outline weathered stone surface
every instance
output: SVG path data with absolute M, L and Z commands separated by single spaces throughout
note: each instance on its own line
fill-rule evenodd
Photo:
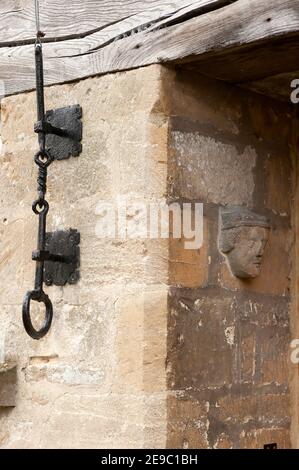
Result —
M 34 342 L 25 334 L 21 322 L 21 303 L 25 291 L 33 286 L 34 266 L 30 258 L 36 243 L 37 220 L 31 212 L 31 204 L 36 195 L 36 169 L 32 159 L 38 145 L 32 129 L 35 118 L 35 97 L 33 93 L 7 98 L 2 102 L 3 142 L 0 170 L 0 274 L 4 286 L 0 293 L 1 339 L 6 355 L 18 361 L 18 391 L 15 409 L 0 408 L 0 446 L 8 448 L 28 447 L 43 448 L 59 447 L 132 448 L 144 447 L 213 448 L 262 447 L 266 443 L 276 441 L 280 447 L 288 447 L 290 422 L 288 378 L 290 331 L 290 263 L 293 240 L 290 213 L 292 197 L 288 148 L 290 119 L 284 106 L 190 72 L 174 72 L 159 66 L 85 80 L 79 83 L 46 89 L 47 108 L 81 103 L 84 114 L 83 154 L 78 158 L 54 163 L 49 170 L 49 229 L 76 228 L 81 232 L 81 279 L 77 286 L 52 287 L 47 290 L 53 300 L 55 316 L 51 332 L 42 342 Z M 236 280 L 231 275 L 218 248 L 218 208 L 228 204 L 239 204 L 271 218 L 272 228 L 260 276 L 249 282 Z M 204 244 L 200 250 L 185 250 L 183 240 L 156 240 L 136 236 L 141 224 L 142 212 L 134 207 L 134 202 L 157 203 L 167 200 L 179 202 L 204 202 Z M 118 235 L 105 238 L 101 235 L 104 217 L 103 202 L 115 205 L 120 201 L 127 201 L 130 207 L 125 221 L 135 235 L 129 240 Z M 34 304 L 33 315 L 39 319 L 42 311 Z
M 213 447 L 213 448 L 218 449 L 231 449 L 233 448 L 233 444 L 229 437 L 224 433 L 222 433 L 218 438 Z
M 265 204 L 267 208 L 271 209 L 272 212 L 283 217 L 290 217 L 292 209 L 290 198 L 285 196 L 289 193 L 292 183 L 293 171 L 291 157 L 287 149 L 282 148 L 282 149 L 274 151 L 268 154 L 265 164 L 266 197 Z
M 289 429 L 291 420 L 290 407 L 290 396 L 288 390 L 289 356 L 289 338 L 288 300 L 277 297 L 274 303 L 272 297 L 261 295 L 254 301 L 251 293 L 235 292 L 233 298 L 229 291 L 205 288 L 198 289 L 172 289 L 169 304 L 169 338 L 167 371 L 169 388 L 187 398 L 202 406 L 207 403 L 207 418 L 209 422 L 206 447 L 221 448 L 236 448 L 245 445 L 245 441 L 240 442 L 239 435 L 243 429 L 256 429 L 273 426 Z M 175 418 L 177 411 L 172 407 L 168 407 L 169 422 Z M 174 425 L 168 435 L 173 438 L 181 435 Z M 182 412 L 182 420 L 187 418 L 191 412 Z M 250 447 L 257 445 L 252 439 Z
M 204 76 L 188 71 L 187 73 L 179 70 L 170 74 L 167 69 L 166 80 L 162 83 L 164 94 L 164 101 L 167 108 L 172 116 L 189 120 L 198 123 L 211 133 L 214 132 L 218 135 L 225 134 L 239 136 L 242 125 L 242 100 L 245 94 L 235 87 L 222 82 L 216 81 Z
M 173 87 L 171 97 L 167 96 L 167 86 L 164 85 L 164 98 L 170 111 L 169 143 L 170 149 L 168 192 L 171 200 L 182 202 L 188 200 L 205 202 L 205 211 L 208 224 L 208 267 L 203 268 L 207 277 L 199 290 L 192 282 L 185 286 L 193 289 L 172 288 L 169 304 L 169 338 L 167 363 L 168 385 L 173 391 L 188 395 L 195 403 L 208 403 L 207 417 L 209 424 L 205 446 L 215 448 L 262 447 L 265 443 L 278 441 L 280 447 L 289 446 L 290 413 L 289 399 L 290 289 L 291 264 L 294 233 L 291 228 L 292 188 L 291 182 L 292 168 L 290 148 L 291 138 L 291 109 L 255 94 L 248 94 L 190 72 L 180 72 L 172 75 Z M 233 277 L 219 251 L 218 244 L 219 225 L 218 216 L 220 207 L 236 203 L 271 219 L 271 232 L 264 256 L 260 275 L 248 281 Z M 184 445 L 179 428 L 172 427 L 168 434 L 180 447 Z M 176 415 L 176 409 L 169 408 L 169 423 Z M 225 402 L 233 408 L 218 407 Z M 190 410 L 185 410 L 186 420 Z
M 246 97 L 248 124 L 258 139 L 267 144 L 272 143 L 274 148 L 278 146 L 282 146 L 291 141 L 292 139 L 292 113 L 290 107 L 281 105 L 275 101 L 262 96 L 257 96 L 254 94 L 248 94 Z
M 26 367 L 25 376 L 26 381 L 31 382 L 42 380 L 45 380 L 49 382 L 60 383 L 68 385 L 86 385 L 101 384 L 104 378 L 103 373 L 100 369 L 83 369 L 78 367 L 74 367 L 70 365 L 66 365 L 62 363 L 57 366 L 53 365 L 33 365 Z
M 228 395 L 222 398 L 217 402 L 217 406 L 219 406 L 219 418 L 224 422 L 228 422 L 242 426 L 243 425 L 249 426 L 251 423 L 262 422 L 264 426 L 268 425 L 272 425 L 284 427 L 288 427 L 290 423 L 290 398 L 288 394 L 271 394 L 267 395 L 259 394 L 254 394 L 250 396 L 243 396 L 241 397 Z
M 267 384 L 267 383 L 284 384 L 287 386 L 289 377 L 290 354 L 289 347 L 291 339 L 286 328 L 276 328 L 274 332 L 272 328 L 263 328 L 257 333 L 258 339 L 257 356 L 259 359 L 259 364 L 260 372 L 256 374 L 256 382 Z
M 0 407 L 11 407 L 15 406 L 16 402 L 17 385 L 17 381 L 16 364 L 14 363 L 4 363 L 0 365 Z
M 241 335 L 240 360 L 240 371 L 239 373 L 240 381 L 244 383 L 251 383 L 254 377 L 255 373 L 256 364 L 255 351 L 256 339 L 254 334 L 245 335 Z
M 37 447 L 162 447 L 166 445 L 166 387 L 165 372 L 167 313 L 168 240 L 123 239 L 116 234 L 109 239 L 100 236 L 101 202 L 116 203 L 121 200 L 147 203 L 165 200 L 167 183 L 167 148 L 168 120 L 161 102 L 161 66 L 155 66 L 142 70 L 89 79 L 79 83 L 55 87 L 46 90 L 47 109 L 78 103 L 83 107 L 83 151 L 80 157 L 52 164 L 48 172 L 48 199 L 50 206 L 48 230 L 75 228 L 81 232 L 81 280 L 76 286 L 46 288 L 54 305 L 54 319 L 51 331 L 41 342 L 32 341 L 25 333 L 21 319 L 21 302 L 26 291 L 33 288 L 35 267 L 30 254 L 36 246 L 37 221 L 31 210 L 31 203 L 36 197 L 37 169 L 32 160 L 38 144 L 32 126 L 36 119 L 35 94 L 30 93 L 5 99 L 1 106 L 3 147 L 0 170 L 1 185 L 0 190 L 0 273 L 4 288 L 0 291 L 0 317 L 6 355 L 15 357 L 18 364 L 18 391 L 16 407 L 9 412 L 0 414 L 0 446 L 10 448 Z M 130 208 L 126 222 L 138 228 L 138 216 Z M 33 317 L 41 317 L 42 309 L 32 304 Z
M 170 238 L 169 243 L 169 284 L 173 286 L 186 287 L 192 288 L 196 287 L 200 287 L 206 284 L 208 280 L 209 261 L 208 257 L 209 249 L 209 233 L 208 222 L 205 218 L 203 221 L 203 243 L 201 247 L 196 249 L 192 249 L 186 248 L 186 238 Z
M 6 283 L 6 287 L 0 291 L 0 300 L 3 305 L 12 304 L 22 301 L 22 287 L 24 267 L 24 235 L 23 237 L 25 223 L 22 212 L 22 209 L 18 207 L 14 209 L 3 209 L 4 204 L 9 205 L 9 199 L 7 199 L 1 203 L 2 207 L 0 219 L 0 269 L 1 277 Z
M 145 391 L 154 393 L 166 391 L 165 368 L 166 346 L 167 316 L 167 288 L 155 286 L 143 291 L 136 289 L 129 291 L 118 300 L 115 304 L 117 316 L 117 328 L 115 364 L 116 370 L 112 389 L 119 390 Z
M 265 444 L 276 443 L 279 449 L 290 449 L 291 447 L 290 434 L 288 429 L 282 429 L 274 427 L 271 427 L 267 429 L 258 429 L 254 431 L 242 431 L 240 437 L 240 447 L 246 449 L 250 448 L 257 449 L 263 449 Z
M 264 303 L 243 299 L 242 293 L 232 299 L 229 293 L 224 291 L 217 295 L 215 290 L 206 291 L 201 289 L 190 291 L 183 289 L 173 289 L 173 294 L 170 300 L 169 327 L 170 331 L 169 342 L 169 379 L 171 388 L 193 387 L 202 389 L 207 384 L 213 387 L 237 383 L 266 384 L 273 383 L 282 385 L 286 384 L 288 379 L 289 349 L 289 323 L 286 317 L 288 302 L 282 300 L 273 306 L 270 301 Z
M 169 330 L 169 352 L 168 357 L 170 373 L 168 379 L 170 389 L 205 388 L 208 383 L 210 387 L 220 387 L 233 381 L 233 371 L 234 349 L 231 339 L 226 336 L 227 329 L 234 326 L 234 312 L 231 298 L 220 298 L 204 295 L 202 290 L 198 290 L 198 297 L 196 291 L 191 294 L 178 290 L 175 298 L 171 300 L 170 307 Z
M 207 436 L 209 423 L 207 417 L 207 408 L 204 403 L 195 400 L 191 400 L 183 396 L 172 394 L 170 394 L 168 398 L 168 439 L 167 446 L 170 448 L 182 448 L 189 449 L 208 448 L 208 443 Z
M 254 178 L 253 171 L 256 159 L 256 150 L 252 147 L 248 146 L 241 152 L 233 145 L 219 141 L 212 136 L 206 136 L 199 132 L 181 132 L 175 129 L 171 136 L 172 140 L 171 144 L 176 171 L 171 196 L 189 199 L 222 204 L 252 204 L 254 187 Z

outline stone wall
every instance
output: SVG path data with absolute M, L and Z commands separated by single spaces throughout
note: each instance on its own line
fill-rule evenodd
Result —
M 170 151 L 169 172 L 169 199 L 177 201 L 204 202 L 205 234 L 200 263 L 200 273 L 189 264 L 192 257 L 195 261 L 199 255 L 196 251 L 179 261 L 188 263 L 189 275 L 170 287 L 168 321 L 168 366 L 167 383 L 170 391 L 168 401 L 168 447 L 261 448 L 269 442 L 276 442 L 279 448 L 289 447 L 291 418 L 289 384 L 290 306 L 290 282 L 293 236 L 291 227 L 292 205 L 292 161 L 290 147 L 292 140 L 292 112 L 289 107 L 258 95 L 247 93 L 229 85 L 203 78 L 194 73 L 180 71 L 173 77 L 171 98 L 168 102 L 170 119 L 169 147 Z M 269 218 L 272 229 L 264 257 L 260 276 L 251 280 L 240 280 L 232 275 L 224 257 L 218 250 L 219 208 L 227 205 L 243 205 Z
M 1 247 L 0 270 L 1 279 L 0 308 L 1 336 L 7 361 L 16 361 L 18 374 L 16 408 L 0 407 L 0 442 L 2 447 L 158 447 L 166 444 L 166 384 L 164 367 L 166 352 L 167 304 L 167 241 L 154 244 L 149 240 L 100 239 L 97 228 L 103 216 L 102 201 L 115 202 L 123 197 L 133 201 L 159 199 L 166 194 L 167 160 L 167 121 L 159 107 L 161 67 L 155 66 L 146 69 L 89 79 L 75 84 L 46 88 L 47 109 L 79 103 L 83 108 L 83 153 L 77 158 L 53 163 L 48 173 L 48 200 L 50 204 L 48 230 L 75 228 L 81 232 L 81 279 L 77 285 L 45 288 L 54 303 L 54 321 L 50 334 L 39 342 L 29 339 L 23 328 L 21 318 L 21 303 L 25 292 L 33 288 L 35 266 L 31 259 L 31 251 L 36 248 L 37 220 L 31 210 L 32 201 L 36 198 L 36 183 L 37 169 L 32 160 L 38 145 L 32 126 L 36 119 L 34 92 L 4 99 L 2 103 L 2 134 L 4 147 L 0 168 L 0 243 Z
M 289 447 L 291 418 L 289 381 L 290 305 L 290 280 L 293 237 L 291 226 L 292 202 L 292 163 L 290 154 L 292 113 L 287 106 L 219 82 L 214 82 L 191 72 L 175 71 L 156 65 L 132 71 L 88 79 L 77 83 L 46 88 L 47 109 L 78 103 L 83 107 L 83 152 L 80 157 L 53 164 L 49 170 L 48 199 L 50 206 L 48 230 L 75 228 L 81 232 L 81 278 L 78 285 L 46 288 L 54 303 L 54 324 L 48 336 L 37 343 L 27 337 L 21 322 L 21 305 L 24 294 L 33 287 L 34 267 L 30 254 L 36 245 L 37 220 L 30 210 L 36 195 L 36 168 L 32 161 L 38 142 L 32 129 L 35 118 L 35 93 L 28 93 L 4 99 L 1 106 L 3 146 L 0 169 L 0 273 L 2 284 L 0 295 L 1 350 L 7 363 L 17 364 L 16 402 L 0 405 L 0 446 L 5 448 L 28 447 L 174 447 L 183 448 L 260 447 L 269 442 L 277 442 L 279 447 Z M 120 200 L 132 201 L 127 220 L 137 231 L 141 218 L 135 202 L 204 202 L 204 244 L 200 250 L 185 250 L 182 239 L 100 238 L 99 227 L 105 216 L 102 203 L 116 203 Z M 244 205 L 270 218 L 272 228 L 260 276 L 252 281 L 242 281 L 232 276 L 217 246 L 219 207 L 233 204 Z M 0 384 L 6 384 L 3 372 Z

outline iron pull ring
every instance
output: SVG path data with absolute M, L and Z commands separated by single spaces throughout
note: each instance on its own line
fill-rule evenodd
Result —
M 43 291 L 34 290 L 28 292 L 25 296 L 23 303 L 22 311 L 22 315 L 24 327 L 29 336 L 36 340 L 43 338 L 48 332 L 50 328 L 52 323 L 53 313 L 53 308 L 52 303 L 47 294 Z M 42 327 L 38 332 L 35 328 L 32 323 L 30 313 L 30 304 L 31 300 L 44 303 L 46 310 L 44 325 Z

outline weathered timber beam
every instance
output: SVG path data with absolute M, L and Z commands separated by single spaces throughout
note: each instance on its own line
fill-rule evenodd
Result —
M 294 58 L 299 56 L 299 33 L 290 35 L 266 39 L 252 44 L 222 50 L 219 52 L 215 52 L 199 55 L 194 62 L 186 62 L 185 68 L 195 69 L 199 72 L 212 77 L 218 79 L 232 83 L 240 84 L 258 80 L 284 72 L 289 73 L 298 70 L 299 64 Z
M 229 3 L 229 1 L 219 0 L 93 0 L 50 0 L 40 0 L 40 18 L 41 28 L 46 34 L 45 41 L 52 42 L 85 37 L 139 14 L 139 27 L 153 19 L 158 20 L 173 14 L 183 8 L 196 9 L 197 7 Z M 35 39 L 35 19 L 34 0 L 0 0 L 0 46 L 13 46 L 34 43 Z
M 284 73 L 268 77 L 260 80 L 249 82 L 242 83 L 240 87 L 248 89 L 258 93 L 267 95 L 280 100 L 290 103 L 291 95 L 295 88 L 291 86 L 292 82 L 299 79 L 299 66 L 297 71 L 292 72 Z M 297 84 L 296 88 L 299 86 Z
M 191 2 L 167 15 L 166 9 L 156 17 L 152 13 L 147 24 L 141 21 L 142 13 L 131 16 L 83 38 L 54 43 L 44 44 L 46 84 L 60 83 L 98 74 L 129 69 L 156 63 L 176 64 L 183 63 L 197 63 L 203 73 L 219 78 L 236 82 L 262 78 L 268 73 L 264 68 L 259 76 L 259 65 L 275 63 L 275 47 L 280 44 L 279 54 L 281 58 L 278 71 L 274 67 L 273 74 L 287 72 L 295 70 L 294 52 L 297 48 L 299 33 L 299 0 L 272 0 L 268 2 L 261 0 L 240 0 L 232 2 L 215 1 L 212 11 L 207 12 L 208 2 Z M 0 48 L 0 80 L 4 80 L 6 95 L 34 88 L 34 66 L 32 46 L 24 46 Z M 253 75 L 250 64 L 256 55 L 259 50 L 259 57 L 256 61 Z M 236 53 L 240 55 L 239 63 L 227 59 Z M 218 76 L 220 69 L 219 64 L 222 60 L 224 64 L 222 76 Z M 144 27 L 137 28 L 141 22 Z M 291 53 L 288 47 L 292 43 Z M 245 63 L 249 64 L 246 71 Z

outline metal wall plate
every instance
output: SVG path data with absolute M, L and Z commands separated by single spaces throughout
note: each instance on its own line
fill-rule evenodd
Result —
M 46 248 L 52 255 L 59 255 L 64 258 L 63 262 L 57 261 L 45 261 L 44 268 L 44 274 L 45 284 L 49 286 L 53 284 L 61 287 L 67 283 L 74 284 L 78 282 L 80 275 L 79 271 L 80 261 L 80 233 L 76 230 L 70 229 L 66 231 L 60 231 L 50 232 L 46 234 Z
M 82 114 L 82 109 L 80 105 L 75 105 L 48 111 L 45 113 L 45 121 L 55 128 L 60 129 L 64 135 L 58 135 L 54 133 L 46 133 L 46 146 L 54 160 L 61 160 L 70 158 L 71 156 L 76 157 L 82 152 L 82 120 L 81 122 Z

